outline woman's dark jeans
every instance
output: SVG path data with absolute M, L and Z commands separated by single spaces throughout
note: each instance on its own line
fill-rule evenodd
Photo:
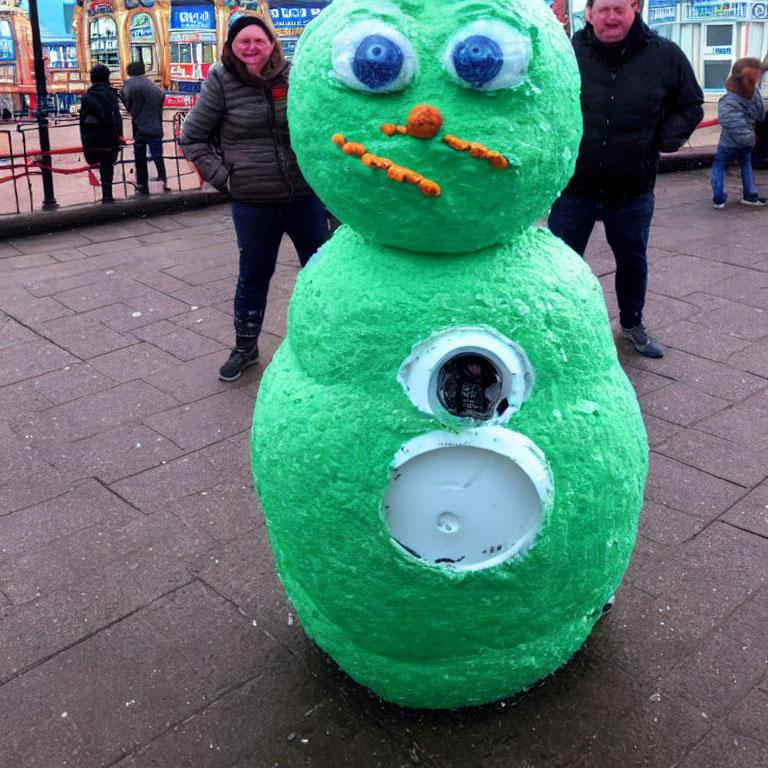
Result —
M 275 269 L 280 243 L 284 233 L 290 237 L 298 253 L 302 267 L 329 236 L 326 208 L 315 194 L 305 198 L 283 203 L 252 203 L 235 201 L 230 205 L 240 254 L 238 281 L 234 301 L 234 320 L 236 336 L 258 337 L 265 313 L 269 283 Z
M 641 324 L 647 285 L 647 248 L 650 226 L 654 209 L 654 197 L 652 192 L 617 202 L 607 202 L 565 192 L 553 204 L 548 221 L 549 229 L 580 255 L 584 255 L 589 238 L 596 221 L 603 221 L 607 241 L 613 252 L 616 264 L 615 285 L 621 327 L 632 328 Z

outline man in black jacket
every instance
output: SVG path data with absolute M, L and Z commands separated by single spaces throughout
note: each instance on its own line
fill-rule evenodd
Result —
M 584 132 L 573 176 L 560 198 L 553 204 L 548 223 L 550 230 L 583 256 L 595 221 L 602 220 L 616 263 L 615 283 L 622 335 L 630 340 L 641 355 L 663 357 L 664 348 L 648 334 L 642 320 L 647 282 L 647 245 L 654 204 L 654 191 L 659 153 L 678 151 L 703 117 L 703 96 L 690 65 L 680 47 L 651 31 L 634 11 L 633 0 L 589 0 L 585 11 L 586 27 L 574 35 L 573 44 L 582 79 L 581 101 L 584 124 Z
M 122 136 L 122 121 L 116 92 L 110 85 L 110 69 L 102 64 L 97 64 L 90 70 L 91 87 L 83 94 L 79 118 L 81 139 L 85 159 L 90 165 L 99 165 L 103 204 L 114 202 L 112 187 L 115 163 L 119 154 L 119 149 L 124 143 Z

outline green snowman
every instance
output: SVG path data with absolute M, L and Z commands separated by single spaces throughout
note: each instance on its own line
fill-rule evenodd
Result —
M 332 212 L 344 223 L 301 273 L 289 308 L 288 333 L 261 381 L 252 429 L 252 463 L 279 575 L 307 634 L 353 678 L 388 700 L 410 707 L 448 708 L 490 702 L 524 689 L 561 667 L 583 643 L 621 580 L 633 548 L 647 467 L 647 443 L 636 397 L 617 360 L 600 286 L 582 259 L 545 229 L 535 226 L 572 173 L 581 132 L 578 72 L 568 40 L 543 0 L 336 0 L 302 33 L 291 77 L 289 116 L 293 144 L 304 174 Z

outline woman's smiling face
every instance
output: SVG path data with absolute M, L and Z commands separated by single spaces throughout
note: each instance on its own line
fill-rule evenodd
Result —
M 269 59 L 275 44 L 261 27 L 256 24 L 250 24 L 239 32 L 232 43 L 232 50 L 235 56 L 244 63 L 249 73 L 256 75 L 260 74 Z

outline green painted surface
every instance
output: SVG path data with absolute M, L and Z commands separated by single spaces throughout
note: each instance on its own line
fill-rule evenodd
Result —
M 303 36 L 292 83 L 291 130 L 307 175 L 338 217 L 347 222 L 300 275 L 289 310 L 289 332 L 261 382 L 253 426 L 253 468 L 281 580 L 308 634 L 352 676 L 386 699 L 413 707 L 450 707 L 487 702 L 515 693 L 556 670 L 580 647 L 622 577 L 633 546 L 647 466 L 645 433 L 634 393 L 619 365 L 599 285 L 584 262 L 545 230 L 530 226 L 569 178 L 578 139 L 579 115 L 569 42 L 539 0 L 494 6 L 534 38 L 532 66 L 520 93 L 478 94 L 449 81 L 435 54 L 460 23 L 460 12 L 446 15 L 444 2 L 385 4 L 387 8 L 417 9 L 416 19 L 403 26 L 420 57 L 420 78 L 401 94 L 371 95 L 352 91 L 331 79 L 329 46 L 335 32 L 360 4 L 335 0 Z M 492 327 L 524 349 L 536 374 L 528 400 L 505 426 L 530 438 L 545 453 L 554 481 L 554 499 L 532 547 L 523 556 L 483 570 L 462 573 L 427 564 L 395 547 L 381 511 L 394 455 L 407 440 L 447 426 L 415 408 L 397 380 L 398 369 L 416 345 L 437 331 L 458 326 Z M 337 131 L 373 136 L 381 122 L 404 122 L 396 115 L 425 102 L 441 109 L 445 131 L 470 137 L 520 158 L 520 171 L 496 171 L 473 158 L 439 150 L 439 137 L 426 142 L 406 136 L 374 138 L 428 146 L 419 170 L 440 180 L 445 195 L 428 199 L 412 186 L 398 185 L 340 152 L 327 137 Z
M 532 54 L 527 74 L 519 87 L 491 92 L 479 92 L 456 83 L 444 69 L 445 50 L 456 33 L 478 18 L 478 6 L 471 2 L 356 2 L 336 0 L 307 28 L 300 39 L 291 81 L 289 116 L 293 144 L 305 176 L 335 216 L 374 240 L 414 251 L 468 251 L 505 241 L 545 214 L 558 191 L 565 186 L 572 173 L 581 133 L 578 72 L 567 36 L 542 0 L 482 4 L 531 39 Z M 351 90 L 334 75 L 331 55 L 334 35 L 346 24 L 377 14 L 407 35 L 418 58 L 418 72 L 411 86 L 398 93 L 373 95 Z M 405 125 L 410 110 L 421 103 L 436 107 L 444 119 L 441 135 L 450 134 L 502 153 L 511 163 L 507 170 L 492 171 L 487 162 L 448 149 L 439 139 L 426 141 L 403 135 L 387 136 L 380 129 L 386 123 Z M 443 189 L 440 198 L 425 197 L 415 186 L 398 184 L 343 153 L 330 140 L 335 132 L 436 182 Z M 408 7 L 416 12 L 405 17 Z

